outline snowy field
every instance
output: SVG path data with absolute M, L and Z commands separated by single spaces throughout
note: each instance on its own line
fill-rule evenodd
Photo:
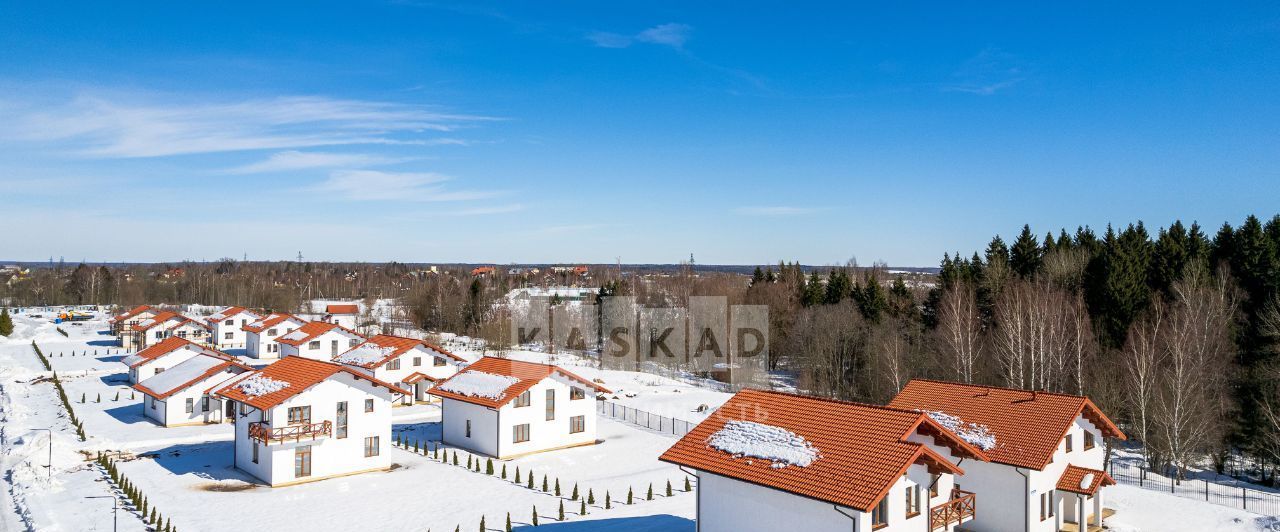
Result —
M 694 531 L 695 494 L 683 492 L 684 473 L 656 458 L 675 441 L 673 436 L 602 418 L 599 423 L 600 444 L 494 462 L 495 475 L 465 469 L 468 453 L 458 450 L 461 467 L 401 448 L 392 448 L 392 471 L 357 475 L 275 489 L 264 487 L 231 466 L 232 426 L 219 425 L 161 428 L 142 417 L 141 395 L 130 391 L 113 337 L 104 334 L 105 321 L 61 325 L 66 337 L 50 321 L 18 314 L 14 336 L 0 339 L 0 456 L 4 469 L 0 531 L 110 531 L 113 488 L 89 458 L 100 449 L 121 456 L 120 469 L 182 531 L 347 529 L 370 530 L 476 530 L 482 515 L 489 530 L 503 530 L 508 512 L 516 529 L 529 525 L 536 505 L 541 528 L 566 531 Z M 1111 529 L 1126 531 L 1202 530 L 1251 531 L 1280 529 L 1280 519 L 1125 486 L 1109 487 L 1107 505 L 1117 511 L 1108 521 Z M 550 355 L 535 351 L 513 351 L 510 358 L 559 364 L 612 390 L 611 402 L 696 423 L 729 398 L 728 394 L 649 374 L 596 369 L 590 362 L 573 355 Z M 393 410 L 393 438 L 410 442 L 436 442 L 440 436 L 440 411 L 435 405 L 414 405 Z M 79 441 L 31 344 L 33 338 L 47 355 L 88 435 L 85 442 Z M 579 514 L 580 502 L 569 500 L 575 484 L 584 499 L 589 489 L 597 500 L 585 516 Z M 136 514 L 120 512 L 120 530 L 138 531 L 147 529 Z M 558 478 L 562 496 L 540 491 L 543 474 L 552 487 Z M 52 428 L 53 469 L 47 470 L 49 433 L 37 428 Z M 459 349 L 458 354 L 474 361 L 479 350 Z M 535 475 L 535 489 L 528 489 L 524 481 L 531 470 Z M 564 502 L 566 521 L 557 522 L 559 503 Z M 605 492 L 612 497 L 613 509 L 604 509 Z M 634 505 L 625 504 L 628 489 L 634 492 Z M 517 466 L 523 477 L 520 485 L 513 481 Z M 675 490 L 670 498 L 665 495 L 668 480 Z M 655 499 L 644 500 L 651 484 Z

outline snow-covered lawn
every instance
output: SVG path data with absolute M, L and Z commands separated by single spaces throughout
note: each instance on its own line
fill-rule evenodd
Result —
M 1117 512 L 1105 521 L 1110 529 L 1125 532 L 1151 532 L 1176 530 L 1228 532 L 1251 532 L 1280 530 L 1280 516 L 1261 516 L 1236 509 L 1220 506 L 1126 485 L 1117 485 L 1105 488 L 1105 504 Z

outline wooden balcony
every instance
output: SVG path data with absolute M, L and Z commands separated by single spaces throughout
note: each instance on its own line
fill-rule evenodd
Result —
M 267 445 L 292 441 L 300 441 L 304 439 L 313 439 L 330 436 L 332 432 L 332 425 L 330 421 L 324 421 L 320 423 L 300 424 L 289 425 L 282 427 L 272 428 L 263 422 L 255 422 L 250 424 L 248 428 L 248 434 L 250 438 Z
M 976 514 L 976 497 L 974 493 L 960 490 L 953 490 L 951 500 L 930 509 L 931 530 L 935 530 L 958 524 L 973 519 Z

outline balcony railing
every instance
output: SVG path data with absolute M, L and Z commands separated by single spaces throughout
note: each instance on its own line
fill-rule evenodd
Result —
M 332 425 L 329 420 L 318 423 L 287 425 L 283 427 L 272 428 L 263 422 L 255 422 L 250 424 L 248 428 L 248 434 L 250 438 L 268 445 L 275 443 L 283 443 L 289 441 L 300 441 L 305 438 L 310 439 L 330 436 L 332 432 Z
M 932 508 L 930 514 L 931 530 L 943 528 L 953 524 L 959 524 L 973 518 L 976 513 L 976 498 L 974 493 L 960 490 L 953 490 L 951 500 Z

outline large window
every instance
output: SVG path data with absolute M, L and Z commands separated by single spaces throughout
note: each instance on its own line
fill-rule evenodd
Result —
M 301 406 L 299 407 L 292 407 L 288 408 L 288 424 L 310 424 L 311 419 L 309 406 Z
M 887 527 L 887 520 L 888 502 L 887 497 L 880 500 L 880 502 L 872 509 L 872 530 Z
M 920 500 L 920 490 L 918 485 L 912 485 L 905 488 L 905 501 L 906 517 L 910 518 L 920 514 L 921 501 Z
M 1090 432 L 1086 430 L 1084 433 L 1084 449 L 1087 450 L 1094 448 L 1095 442 L 1094 435 Z
M 234 324 L 234 320 L 232 319 L 228 319 L 224 321 L 224 325 L 229 326 L 233 326 Z
M 348 429 L 348 404 L 345 400 L 336 404 L 336 420 L 335 437 L 338 439 L 342 439 L 347 437 Z
M 194 398 L 185 398 L 185 413 L 189 414 L 194 413 Z
M 446 363 L 445 359 L 441 357 L 434 357 L 433 364 L 433 366 L 437 367 L 444 366 Z
M 321 343 L 321 342 L 317 340 L 318 341 L 313 341 L 309 342 L 308 347 L 309 349 L 313 350 L 320 349 Z
M 570 433 L 580 433 L 585 431 L 585 416 L 574 416 L 570 418 Z
M 586 394 L 584 389 L 577 387 L 572 387 L 570 393 L 570 400 L 577 400 L 584 399 Z
M 526 391 L 516 397 L 514 407 L 518 408 L 530 406 L 531 402 L 531 391 Z
M 939 493 L 939 485 L 941 474 L 932 474 L 930 480 L 929 493 L 930 497 L 937 497 Z
M 300 446 L 295 449 L 295 477 L 299 478 L 311 476 L 311 460 L 312 456 L 310 444 L 304 446 Z
M 530 441 L 530 424 L 522 424 L 513 427 L 513 442 L 518 443 Z
M 555 389 L 548 389 L 546 392 L 546 420 L 550 421 L 555 419 Z
M 412 363 L 414 367 L 418 367 L 421 366 L 422 358 L 420 357 L 413 357 L 413 359 Z
M 364 443 L 364 457 L 371 457 L 378 456 L 380 447 L 379 442 L 380 436 L 373 436 L 371 437 L 366 437 Z
M 227 332 L 225 333 L 224 334 L 224 339 L 230 340 L 234 338 L 234 333 L 232 332 Z
M 397 358 L 387 363 L 386 368 L 388 370 L 400 370 L 400 360 L 401 359 Z

